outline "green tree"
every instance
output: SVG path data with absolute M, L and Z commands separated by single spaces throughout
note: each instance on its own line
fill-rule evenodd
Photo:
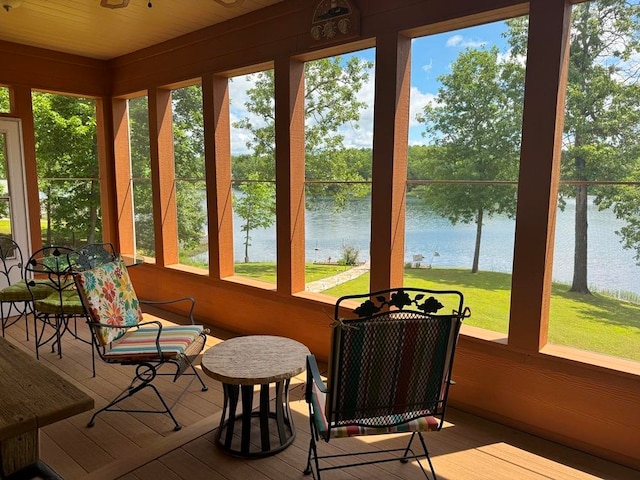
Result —
M 612 207 L 617 216 L 627 222 L 627 227 L 620 230 L 625 247 L 635 249 L 640 258 L 640 216 L 637 189 L 589 186 L 592 181 L 623 180 L 638 171 L 638 139 L 640 92 L 638 84 L 639 24 L 640 7 L 634 2 L 623 0 L 603 0 L 578 4 L 573 6 L 570 42 L 569 72 L 568 76 L 561 179 L 576 182 L 561 189 L 561 198 L 575 197 L 575 241 L 574 270 L 571 291 L 589 295 L 587 279 L 587 259 L 588 229 L 587 214 L 588 196 L 593 196 L 594 203 L 601 208 Z M 526 50 L 527 35 L 526 18 L 509 21 L 508 38 L 515 51 L 522 53 Z
M 207 220 L 204 206 L 205 186 L 204 133 L 202 107 L 202 92 L 200 86 L 190 86 L 172 91 L 173 116 L 174 152 L 177 203 L 178 207 L 178 232 L 181 248 L 188 252 L 201 244 L 204 228 Z
M 339 204 L 351 195 L 364 195 L 363 190 L 348 184 L 331 184 L 331 182 L 356 181 L 364 180 L 358 169 L 358 165 L 352 165 L 351 161 L 357 156 L 356 149 L 345 153 L 344 136 L 338 131 L 343 125 L 352 124 L 356 129 L 361 110 L 367 105 L 358 99 L 358 94 L 368 79 L 373 64 L 354 56 L 345 61 L 340 56 L 305 62 L 305 124 L 306 180 L 312 182 L 307 190 L 310 201 L 330 193 Z M 253 165 L 263 178 L 273 179 L 273 169 L 275 152 L 274 82 L 273 70 L 257 73 L 250 80 L 254 85 L 246 91 L 250 99 L 244 104 L 256 120 L 246 117 L 235 123 L 235 127 L 248 130 L 252 137 L 245 146 L 253 153 Z M 260 165 L 266 161 L 269 166 Z
M 91 99 L 44 93 L 34 92 L 32 99 L 36 137 L 36 152 L 39 186 L 44 204 L 47 223 L 46 236 L 42 241 L 46 244 L 54 243 L 72 245 L 78 242 L 94 242 L 101 239 L 100 188 L 98 173 L 95 102 Z
M 371 189 L 361 183 L 343 183 L 348 182 L 361 182 L 371 177 L 363 177 L 363 151 L 344 148 L 344 136 L 338 132 L 344 124 L 352 124 L 357 128 L 360 112 L 367 104 L 358 99 L 358 93 L 368 79 L 373 64 L 354 56 L 343 62 L 341 55 L 305 63 L 305 142 L 306 162 L 305 177 L 308 182 L 306 192 L 307 203 L 312 208 L 317 199 L 329 196 L 333 199 L 337 208 L 341 208 L 350 197 L 366 195 Z M 275 120 L 274 97 L 274 71 L 267 70 L 246 78 L 254 84 L 247 91 L 249 99 L 245 104 L 250 115 L 234 123 L 234 127 L 247 130 L 251 138 L 245 145 L 251 153 L 234 158 L 234 178 L 238 180 L 251 178 L 254 173 L 260 180 L 269 182 L 275 180 Z M 245 221 L 244 228 L 256 228 L 261 225 L 255 222 L 251 210 L 239 211 L 236 207 L 236 213 Z M 254 192 L 250 189 L 243 195 L 247 202 L 262 203 L 260 198 L 248 199 Z M 270 220 L 263 217 L 262 221 L 272 225 L 275 220 L 273 209 Z M 248 239 L 244 245 L 248 249 Z
M 0 87 L 0 112 L 8 112 L 10 107 L 9 96 L 9 91 L 7 87 Z
M 136 247 L 139 253 L 151 256 L 155 255 L 154 225 L 152 207 L 152 197 L 149 130 L 148 99 L 144 97 L 131 98 L 128 102 L 130 154 L 131 158 L 133 201 L 134 206 Z
M 237 188 L 239 194 L 234 193 L 234 210 L 241 219 L 245 220 L 240 230 L 245 233 L 244 245 L 245 249 L 244 256 L 244 262 L 249 263 L 250 232 L 254 229 L 259 228 L 269 228 L 275 221 L 275 186 L 273 182 L 261 181 L 257 173 L 251 173 L 247 180 L 239 184 Z
M 425 107 L 416 119 L 425 125 L 424 136 L 431 139 L 436 148 L 431 147 L 431 158 L 423 157 L 421 166 L 424 170 L 422 177 L 445 182 L 430 184 L 416 189 L 435 212 L 446 217 L 453 223 L 476 223 L 476 235 L 472 272 L 478 271 L 483 222 L 485 218 L 500 214 L 513 216 L 515 211 L 515 186 L 491 183 L 517 180 L 522 102 L 523 67 L 516 61 L 501 61 L 498 49 L 494 47 L 488 49 L 468 49 L 461 53 L 453 64 L 451 73 L 438 77 L 441 84 L 435 101 Z
M 174 163 L 176 183 L 176 197 L 178 208 L 178 232 L 181 248 L 187 252 L 200 244 L 206 220 L 206 213 L 204 205 L 204 135 L 202 111 L 202 95 L 200 86 L 190 86 L 173 90 L 172 97 L 174 151 Z M 155 252 L 152 202 L 148 112 L 147 96 L 129 100 L 129 111 L 132 175 L 134 179 L 134 202 L 136 221 L 136 240 L 138 249 L 149 254 Z

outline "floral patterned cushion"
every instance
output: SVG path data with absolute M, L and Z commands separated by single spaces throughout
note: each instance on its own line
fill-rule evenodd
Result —
M 122 258 L 75 275 L 76 283 L 84 304 L 93 322 L 106 325 L 120 325 L 129 327 L 137 325 L 142 319 L 142 312 L 126 267 Z M 94 325 L 97 340 L 102 345 L 106 345 L 121 337 L 127 329 L 107 328 Z

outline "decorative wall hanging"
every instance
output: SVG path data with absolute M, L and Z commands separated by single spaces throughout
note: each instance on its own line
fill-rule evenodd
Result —
M 341 41 L 350 38 L 359 36 L 360 32 L 360 13 L 351 0 L 320 0 L 316 5 L 313 14 L 310 32 L 311 45 L 316 45 Z

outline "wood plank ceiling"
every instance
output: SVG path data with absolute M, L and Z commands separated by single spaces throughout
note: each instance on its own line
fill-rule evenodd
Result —
M 147 7 L 149 0 L 130 0 L 125 8 L 103 8 L 98 0 L 0 0 L 0 40 L 49 49 L 103 60 L 121 56 L 242 15 L 280 2 L 283 0 L 240 0 L 231 5 L 223 5 L 231 0 L 152 0 L 152 8 Z M 108 3 L 117 3 L 122 0 L 108 0 Z

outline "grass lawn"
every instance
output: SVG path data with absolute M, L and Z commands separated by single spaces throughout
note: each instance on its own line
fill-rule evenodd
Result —
M 274 263 L 251 262 L 249 263 L 237 263 L 234 265 L 235 275 L 256 279 L 270 283 L 276 283 L 276 266 Z M 334 264 L 307 264 L 305 271 L 305 281 L 308 283 L 335 275 L 352 267 Z M 189 264 L 206 269 L 206 264 L 195 264 L 189 261 Z M 182 263 L 186 263 L 185 259 L 181 259 Z
M 11 233 L 11 229 L 10 220 L 7 218 L 3 218 L 1 219 L 0 220 L 0 234 L 3 234 L 8 235 Z
M 640 361 L 640 305 L 625 302 L 596 293 L 591 296 L 584 296 L 568 292 L 568 286 L 553 283 L 550 312 L 549 342 L 619 357 Z M 452 269 L 405 269 L 405 286 L 439 289 L 460 289 L 465 297 L 465 305 L 470 307 L 472 315 L 464 323 L 471 325 L 507 334 L 510 300 L 511 276 L 503 273 L 483 272 L 472 274 L 468 270 Z M 324 293 L 337 297 L 342 295 L 368 291 L 370 275 L 366 274 L 358 278 L 325 291 Z

